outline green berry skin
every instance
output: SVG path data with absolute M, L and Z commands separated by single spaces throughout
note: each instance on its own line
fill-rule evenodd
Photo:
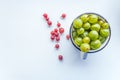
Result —
M 78 36 L 76 31 L 73 31 L 72 34 L 72 38 L 74 39 Z
M 75 45 L 80 46 L 82 43 L 82 38 L 80 37 L 76 37 L 74 41 Z
M 90 48 L 90 45 L 87 43 L 82 43 L 80 47 L 80 50 L 83 52 L 89 52 Z
M 109 24 L 105 22 L 105 23 L 102 24 L 102 28 L 104 29 L 108 29 L 109 28 Z
M 98 32 L 100 30 L 100 26 L 97 22 L 95 25 L 94 23 L 91 27 L 91 30 L 96 30 Z
M 83 34 L 85 30 L 83 29 L 85 28 L 79 28 L 81 29 L 77 29 L 77 33 L 78 35 Z
M 100 48 L 101 44 L 100 40 L 94 40 L 96 41 L 92 41 L 90 44 L 91 49 L 95 50 L 99 48 Z
M 110 33 L 109 30 L 110 29 L 101 29 L 100 31 L 100 35 L 103 37 L 108 37 Z
M 98 24 L 101 26 L 103 26 L 101 25 L 105 22 L 101 20 L 97 22 L 99 23 Z
M 88 31 L 86 31 L 81 35 L 79 35 L 83 38 L 88 36 Z
M 89 18 L 87 14 L 85 14 L 80 17 L 80 18 L 84 23 L 88 21 L 89 19 Z
M 89 17 L 89 21 L 92 25 L 93 24 L 98 22 L 98 16 L 93 14 L 92 13 Z
M 91 25 L 89 24 L 91 23 L 86 22 L 83 26 L 84 29 L 87 30 L 89 29 Z
M 91 40 L 96 40 L 97 39 L 99 35 L 97 31 L 93 30 L 94 31 L 90 31 L 89 34 L 88 34 Z
M 83 43 L 89 43 L 90 42 L 90 38 L 89 37 L 85 37 L 82 39 Z
M 83 21 L 80 19 L 75 19 L 73 22 L 74 29 L 75 28 L 81 28 L 83 24 Z
M 99 36 L 99 40 L 101 41 L 101 45 L 102 44 L 105 42 L 106 38 L 101 36 Z

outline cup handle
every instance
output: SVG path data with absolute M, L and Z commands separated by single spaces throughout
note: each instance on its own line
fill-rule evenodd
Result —
M 80 58 L 84 60 L 88 58 L 87 57 L 88 53 L 81 52 L 80 55 L 82 57 Z

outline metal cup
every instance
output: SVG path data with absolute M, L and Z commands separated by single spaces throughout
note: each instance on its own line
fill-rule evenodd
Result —
M 86 59 L 88 54 L 91 54 L 91 53 L 96 53 L 96 52 L 100 51 L 103 49 L 107 46 L 107 44 L 109 43 L 111 37 L 111 29 L 109 25 L 109 31 L 110 33 L 105 42 L 101 45 L 101 47 L 98 49 L 97 50 L 91 50 L 89 52 L 85 53 L 80 50 L 80 48 L 77 45 L 76 46 L 74 42 L 72 37 L 73 22 L 72 23 L 70 27 L 70 31 L 69 31 L 70 33 L 69 34 L 70 34 L 70 39 L 71 39 L 72 44 L 80 51 L 80 54 L 82 59 Z M 104 17 L 96 13 L 84 13 L 75 18 L 76 19 L 83 15 L 83 14 L 94 14 L 99 16 L 103 19 L 108 23 L 108 21 Z M 73 20 L 73 21 L 75 21 Z

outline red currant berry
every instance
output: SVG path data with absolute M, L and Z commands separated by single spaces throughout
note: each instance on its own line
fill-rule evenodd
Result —
M 52 39 L 50 40 L 52 40 L 56 39 L 55 38 L 54 34 L 53 36 L 52 34 L 50 38 Z
M 55 27 L 54 32 L 58 32 L 58 29 L 56 28 Z
M 62 55 L 58 55 L 58 58 L 61 62 L 63 60 L 63 56 Z
M 51 35 L 55 35 L 55 32 L 53 31 L 50 32 Z
M 48 16 L 47 18 L 45 18 L 46 21 L 50 21 L 49 20 Z
M 58 27 L 62 26 L 61 25 L 58 21 L 57 26 Z
M 58 32 L 55 32 L 55 35 L 56 37 L 60 35 L 59 34 Z
M 66 14 L 64 13 L 60 16 L 64 19 L 66 16 Z
M 48 14 L 46 13 L 44 13 L 43 16 L 45 19 L 48 18 Z
M 48 20 L 50 21 L 47 21 L 48 26 L 51 26 L 52 25 L 52 21 Z
M 64 33 L 64 28 L 59 28 L 59 32 L 60 34 Z
M 57 36 L 56 39 L 56 41 L 59 41 L 60 40 L 60 36 Z
M 59 48 L 59 44 L 55 44 L 55 48 L 58 49 Z
M 68 41 L 70 37 L 69 33 L 67 36 L 66 34 L 66 38 Z

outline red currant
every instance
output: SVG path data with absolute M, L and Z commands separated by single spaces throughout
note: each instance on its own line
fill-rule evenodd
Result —
M 68 41 L 70 37 L 69 33 L 67 36 L 66 34 L 66 38 Z
M 52 34 L 50 38 L 52 39 L 50 40 L 52 40 L 56 39 L 55 38 L 54 34 L 53 36 Z
M 56 39 L 56 41 L 59 41 L 60 40 L 60 36 L 57 36 Z
M 53 31 L 50 32 L 51 35 L 55 35 L 55 32 Z
M 45 18 L 46 21 L 50 21 L 49 20 L 48 16 L 47 18 Z
M 54 32 L 58 32 L 58 29 L 56 28 L 55 27 Z
M 59 32 L 60 34 L 64 33 L 64 28 L 59 28 Z
M 60 35 L 59 34 L 58 32 L 55 32 L 55 35 L 56 37 Z
M 61 62 L 63 60 L 63 56 L 62 55 L 58 55 L 58 58 Z
M 64 19 L 66 16 L 66 14 L 64 13 L 60 16 Z
M 55 44 L 55 48 L 58 49 L 59 48 L 59 44 Z
M 50 21 L 47 21 L 48 26 L 51 26 L 52 25 L 52 21 L 48 20 Z
M 57 26 L 58 27 L 62 26 L 61 25 L 58 21 Z
M 45 19 L 48 18 L 48 14 L 46 13 L 44 13 L 43 16 Z

